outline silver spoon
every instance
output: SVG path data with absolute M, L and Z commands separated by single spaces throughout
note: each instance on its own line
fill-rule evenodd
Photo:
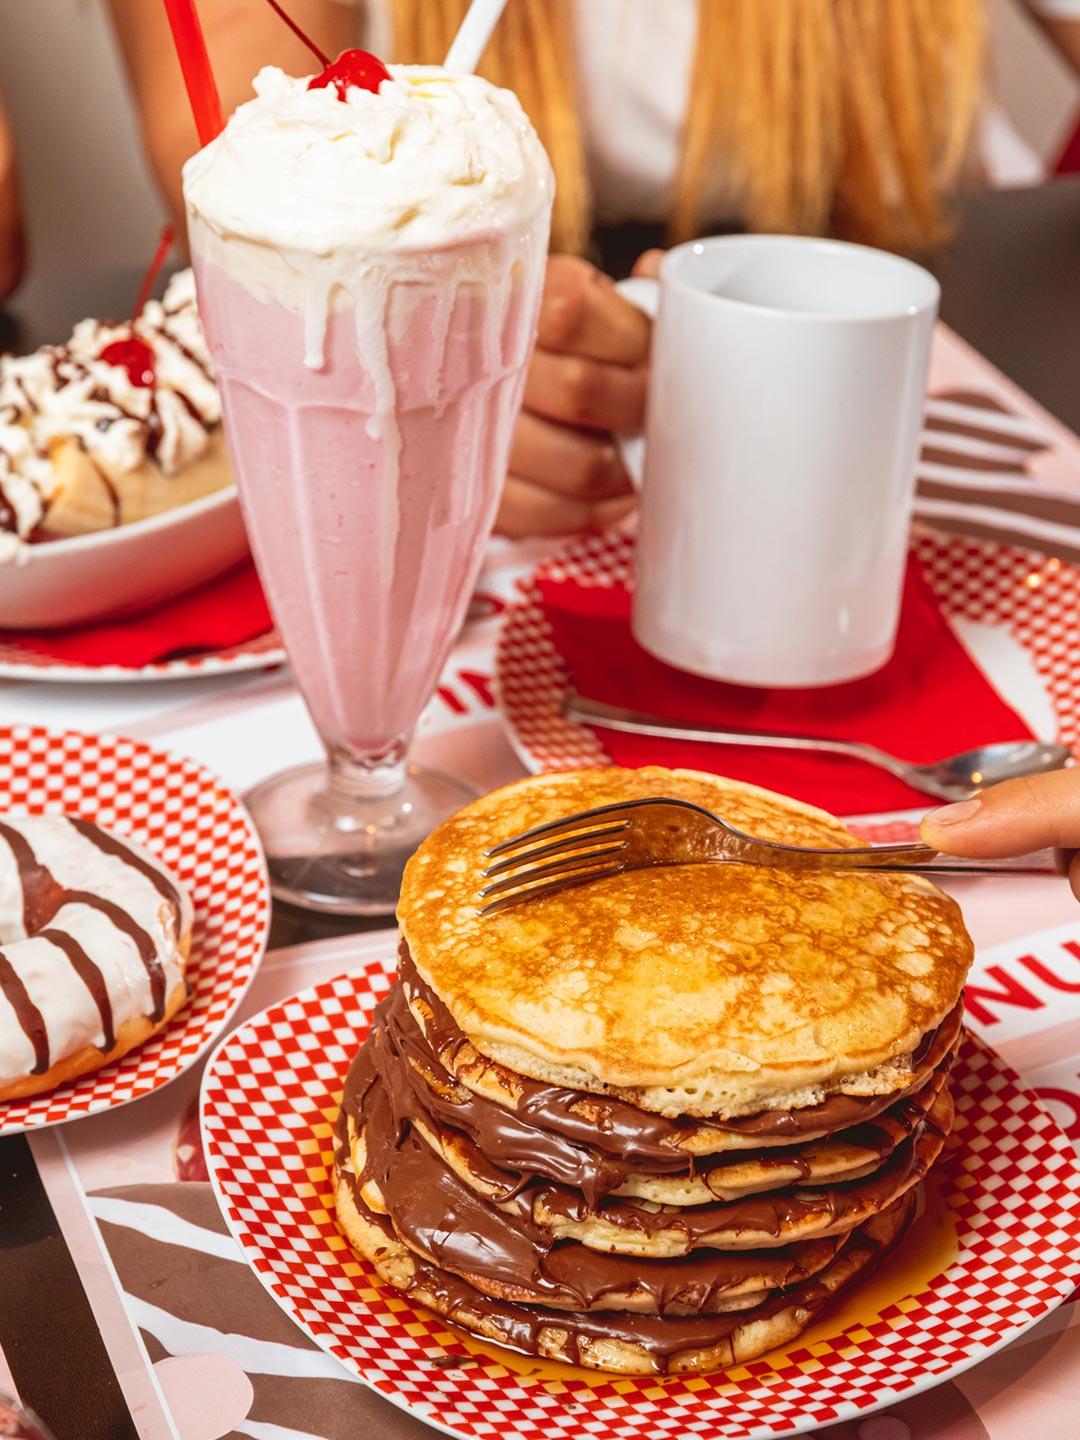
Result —
M 967 798 L 977 791 L 1004 780 L 1060 769 L 1073 763 L 1071 751 L 1062 745 L 1038 741 L 1012 741 L 993 743 L 932 762 L 920 763 L 905 761 L 869 744 L 828 738 L 761 733 L 668 720 L 587 699 L 569 690 L 563 700 L 563 711 L 569 720 L 635 734 L 664 738 L 753 747 L 831 753 L 847 756 L 881 768 L 926 794 L 951 801 Z

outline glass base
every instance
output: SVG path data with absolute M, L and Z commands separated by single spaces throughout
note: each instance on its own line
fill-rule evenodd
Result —
M 334 914 L 363 916 L 392 915 L 397 905 L 404 865 L 427 835 L 451 814 L 477 797 L 475 789 L 440 772 L 404 765 L 402 782 L 386 795 L 355 795 L 329 786 L 331 768 L 325 763 L 314 763 L 283 772 L 257 785 L 243 796 L 265 849 L 273 896 L 305 909 Z

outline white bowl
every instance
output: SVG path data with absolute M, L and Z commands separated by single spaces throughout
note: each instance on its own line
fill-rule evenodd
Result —
M 235 487 L 231 487 L 150 519 L 88 535 L 27 546 L 23 558 L 0 564 L 0 629 L 34 630 L 81 624 L 145 610 L 197 586 L 235 566 L 249 551 Z

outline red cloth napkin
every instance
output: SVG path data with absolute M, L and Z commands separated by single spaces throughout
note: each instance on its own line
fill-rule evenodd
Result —
M 70 663 L 91 666 L 117 665 L 136 668 L 183 653 L 220 650 L 260 636 L 272 629 L 273 622 L 253 564 L 248 562 L 199 588 L 136 616 L 62 631 L 33 633 L 20 631 L 0 632 L 0 640 Z
M 1033 736 L 1021 717 L 1000 697 L 949 628 L 913 556 L 907 570 L 896 655 L 879 673 L 861 680 L 818 689 L 772 690 L 729 685 L 687 674 L 652 657 L 635 642 L 630 629 L 631 596 L 623 586 L 589 586 L 572 579 L 540 579 L 541 603 L 576 690 L 590 698 L 670 719 L 730 725 L 741 729 L 827 736 L 866 741 L 908 760 L 933 760 L 983 743 Z M 638 737 L 598 728 L 596 733 L 615 764 L 628 767 L 651 764 L 700 769 L 759 784 L 843 815 L 922 807 L 934 802 L 881 770 L 844 758 Z

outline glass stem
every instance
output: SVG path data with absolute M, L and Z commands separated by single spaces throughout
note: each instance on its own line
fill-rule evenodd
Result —
M 379 755 L 357 755 L 340 746 L 328 746 L 329 776 L 329 788 L 333 795 L 344 801 L 360 802 L 383 799 L 398 793 L 404 787 L 406 776 L 406 757 L 409 737 L 403 737 Z

